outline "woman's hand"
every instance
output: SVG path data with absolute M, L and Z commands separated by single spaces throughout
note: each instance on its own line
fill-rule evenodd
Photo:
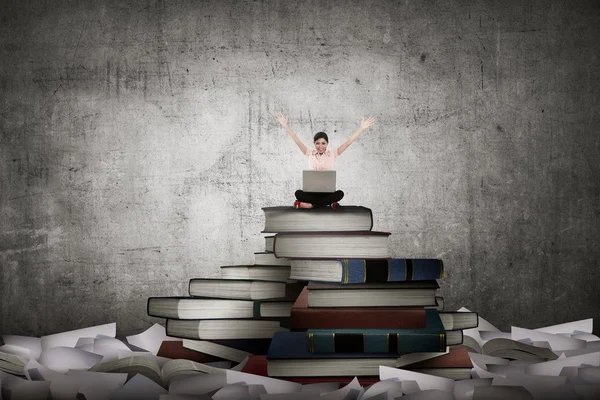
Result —
M 375 123 L 375 118 L 371 116 L 371 117 L 361 119 L 360 125 L 360 129 L 363 130 L 367 129 L 369 127 Z
M 286 115 L 284 116 L 280 111 L 277 115 L 277 119 L 282 126 L 287 128 L 288 124 L 288 116 Z

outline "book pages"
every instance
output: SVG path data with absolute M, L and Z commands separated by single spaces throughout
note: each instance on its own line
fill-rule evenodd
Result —
M 164 327 L 158 324 L 154 324 L 154 325 L 145 331 L 139 334 L 126 337 L 128 343 L 150 352 L 154 355 L 156 355 L 163 341 L 168 340 L 182 340 L 178 338 L 172 338 L 166 335 L 166 331 Z
M 167 390 L 154 381 L 145 376 L 140 374 L 136 374 L 123 386 L 113 391 L 110 397 L 111 400 L 142 400 L 158 398 L 160 394 L 168 394 Z
M 67 347 L 75 347 L 79 339 L 83 337 L 95 337 L 99 335 L 103 335 L 111 337 L 116 337 L 116 322 L 102 325 L 75 330 L 44 336 L 41 337 L 41 349 L 44 350 L 60 346 Z
M 384 366 L 380 366 L 379 371 L 380 380 L 390 379 L 407 380 L 412 380 L 417 382 L 421 390 L 437 389 L 449 392 L 453 392 L 454 388 L 454 381 L 450 379 L 429 375 L 407 370 L 392 368 Z

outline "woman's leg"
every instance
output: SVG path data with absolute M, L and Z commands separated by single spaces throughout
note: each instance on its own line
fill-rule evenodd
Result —
M 339 190 L 333 193 L 321 193 L 305 192 L 301 190 L 297 190 L 295 193 L 297 200 L 302 202 L 311 203 L 315 208 L 319 207 L 323 207 L 331 204 L 331 203 L 340 201 L 344 195 L 343 191 Z

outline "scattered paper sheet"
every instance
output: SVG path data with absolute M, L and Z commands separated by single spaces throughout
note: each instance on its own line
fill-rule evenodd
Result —
M 340 388 L 340 382 L 321 382 L 323 383 L 306 384 L 302 385 L 301 391 L 304 392 L 318 393 L 320 395 L 335 391 Z
M 592 318 L 586 319 L 564 323 L 562 324 L 553 325 L 535 329 L 535 331 L 543 332 L 553 334 L 568 333 L 572 333 L 575 331 L 579 331 L 583 333 L 587 333 L 591 334 L 593 330 L 593 320 Z
M 577 356 L 534 364 L 526 367 L 526 373 L 536 375 L 551 375 L 558 376 L 563 368 L 567 366 L 579 366 L 583 364 L 587 364 L 595 366 L 600 366 L 600 352 L 596 352 L 594 353 L 586 354 Z
M 516 327 L 512 326 L 511 329 L 511 335 L 513 340 L 520 340 L 528 338 L 534 341 L 547 341 L 551 346 L 553 351 L 578 349 L 586 347 L 587 341 L 560 336 L 553 334 Z
M 382 393 L 386 393 L 388 398 L 394 399 L 393 398 L 402 396 L 403 392 L 402 387 L 402 382 L 395 380 L 384 380 L 375 383 L 369 387 L 359 399 L 360 400 L 365 400 L 370 399 Z
M 298 383 L 290 382 L 273 378 L 260 376 L 231 370 L 225 370 L 226 374 L 226 384 L 232 384 L 242 382 L 249 384 L 258 384 L 263 385 L 269 394 L 289 393 L 301 391 L 302 385 Z
M 29 357 L 38 360 L 42 350 L 41 339 L 36 337 L 32 337 L 15 335 L 3 335 L 2 339 L 6 345 L 14 346 L 20 348 L 27 349 L 29 353 Z
M 474 388 L 473 396 L 473 400 L 494 400 L 498 399 L 523 400 L 533 400 L 533 396 L 524 388 L 520 386 L 505 386 L 497 385 L 495 386 L 478 386 Z
M 473 396 L 473 393 L 475 386 L 489 386 L 493 383 L 491 378 L 484 378 L 482 379 L 470 379 L 455 381 L 454 392 L 455 400 L 471 400 Z
M 40 356 L 39 363 L 52 370 L 58 372 L 65 373 L 70 369 L 83 369 L 87 370 L 102 360 L 102 356 L 75 348 L 59 346 L 43 350 Z
M 86 400 L 110 400 L 111 393 L 124 385 L 127 378 L 127 373 L 115 373 L 95 372 L 76 370 L 69 370 L 66 375 L 79 378 L 81 385 L 78 392 L 85 396 Z
M 126 337 L 128 343 L 150 352 L 154 355 L 157 354 L 163 341 L 179 341 L 182 339 L 167 336 L 165 328 L 159 324 L 155 324 L 143 332 L 139 334 Z
M 335 391 L 323 395 L 318 399 L 323 400 L 335 400 L 356 399 L 363 395 L 364 391 L 357 378 L 355 377 L 352 381 L 343 387 Z M 303 392 L 309 395 L 310 393 Z
M 70 331 L 55 334 L 41 337 L 41 346 L 42 350 L 46 350 L 52 348 L 60 346 L 65 347 L 75 347 L 79 339 L 83 337 L 95 337 L 99 335 L 103 335 L 111 337 L 116 337 L 116 322 L 107 324 L 91 327 Z
M 201 395 L 209 393 L 219 389 L 223 387 L 227 384 L 227 380 L 225 374 L 195 374 L 184 378 L 172 381 L 169 387 L 169 393 L 178 394 Z
M 406 370 L 393 368 L 384 366 L 379 366 L 379 376 L 380 380 L 392 379 L 396 379 L 401 381 L 408 380 L 416 381 L 421 390 L 437 389 L 449 392 L 453 392 L 454 388 L 454 380 Z
M 406 395 L 402 397 L 402 399 L 409 400 L 454 400 L 454 394 L 440 390 L 435 389 L 431 389 Z

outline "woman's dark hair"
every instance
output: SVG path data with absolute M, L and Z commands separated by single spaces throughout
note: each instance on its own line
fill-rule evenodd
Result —
M 328 144 L 328 137 L 326 133 L 324 132 L 319 132 L 314 135 L 314 139 L 313 142 L 316 142 L 317 140 L 323 138 Z

